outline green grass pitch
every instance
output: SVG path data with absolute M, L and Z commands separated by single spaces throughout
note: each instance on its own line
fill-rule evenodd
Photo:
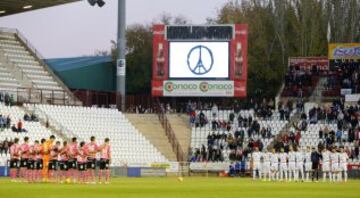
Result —
M 113 179 L 111 184 L 107 185 L 90 185 L 68 184 L 38 184 L 12 183 L 7 179 L 0 179 L 0 198 L 129 198 L 141 198 L 145 197 L 150 198 L 228 198 L 263 198 L 267 197 L 282 198 L 347 198 L 360 198 L 360 180 L 351 180 L 346 183 L 293 183 L 252 181 L 251 179 L 235 178 L 215 178 L 193 177 L 185 177 L 182 183 L 175 177 L 166 177 L 164 178 L 119 178 Z

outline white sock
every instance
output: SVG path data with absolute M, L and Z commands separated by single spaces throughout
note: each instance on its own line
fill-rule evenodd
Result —
M 329 172 L 329 179 L 331 183 L 333 181 L 333 177 L 332 172 Z
M 262 179 L 262 174 L 260 170 L 258 170 L 259 178 L 260 179 Z
M 306 173 L 306 180 L 309 181 L 309 174 L 311 173 L 307 172 Z
M 347 171 L 344 171 L 344 181 L 347 182 L 348 176 L 348 175 Z

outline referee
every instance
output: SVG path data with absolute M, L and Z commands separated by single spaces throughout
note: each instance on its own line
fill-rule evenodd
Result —
M 314 181 L 316 175 L 316 182 L 318 182 L 319 178 L 319 167 L 321 156 L 321 155 L 313 146 L 311 155 L 312 169 L 312 181 Z

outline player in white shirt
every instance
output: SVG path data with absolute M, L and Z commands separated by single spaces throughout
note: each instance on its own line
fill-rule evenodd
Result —
M 265 148 L 264 151 L 262 154 L 262 165 L 261 169 L 262 169 L 261 171 L 263 175 L 264 181 L 267 181 L 266 179 L 268 178 L 268 182 L 269 181 L 271 181 L 271 162 L 270 164 L 271 153 L 267 152 L 267 151 Z
M 321 154 L 322 154 L 322 167 L 323 181 L 326 181 L 327 174 L 331 182 L 332 174 L 330 171 L 330 158 L 331 152 L 325 148 L 324 148 Z
M 288 157 L 288 173 L 289 181 L 292 181 L 292 177 L 295 181 L 296 169 L 296 156 L 294 150 L 293 152 L 293 147 L 290 146 L 289 148 Z
M 273 181 L 278 180 L 279 178 L 278 172 L 279 168 L 279 162 L 278 153 L 275 152 L 275 149 L 272 149 L 272 151 L 270 155 L 271 171 L 271 177 Z
M 340 158 L 339 168 L 340 180 L 341 180 L 343 174 L 344 180 L 344 182 L 347 182 L 348 176 L 347 171 L 347 167 L 348 163 L 347 165 L 348 158 L 349 158 L 347 154 L 344 150 L 344 148 L 342 148 L 341 147 L 339 156 Z
M 335 148 L 332 149 L 332 153 L 330 154 L 331 170 L 332 175 L 332 179 L 333 180 L 330 180 L 335 182 L 335 181 L 339 180 L 339 154 L 336 150 Z
M 297 148 L 297 151 L 295 152 L 296 162 L 296 168 L 295 177 L 295 181 L 298 181 L 299 179 L 299 174 L 301 174 L 301 180 L 304 181 L 304 153 L 299 149 L 301 148 Z
M 279 158 L 280 164 L 279 163 L 280 171 L 279 169 L 280 173 L 280 181 L 283 181 L 284 178 L 286 182 L 288 179 L 287 170 L 288 172 L 287 160 L 288 156 L 287 153 L 285 153 L 283 148 L 281 148 L 281 150 L 279 154 Z
M 255 146 L 255 150 L 256 151 L 252 152 L 251 157 L 251 161 L 253 173 L 253 178 L 255 181 L 256 177 L 256 172 L 258 172 L 259 179 L 261 179 L 261 159 L 262 155 L 258 148 L 256 147 Z
M 306 177 L 306 181 L 309 182 L 310 173 L 312 172 L 312 167 L 311 154 L 311 150 L 309 146 L 306 148 L 305 157 L 305 167 Z

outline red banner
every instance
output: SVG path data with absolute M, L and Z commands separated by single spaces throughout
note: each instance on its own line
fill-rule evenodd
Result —
M 316 66 L 321 70 L 328 70 L 329 68 L 329 62 L 327 57 L 290 57 L 288 61 L 288 65 L 291 66 L 297 66 L 304 69 L 311 69 L 312 66 Z

